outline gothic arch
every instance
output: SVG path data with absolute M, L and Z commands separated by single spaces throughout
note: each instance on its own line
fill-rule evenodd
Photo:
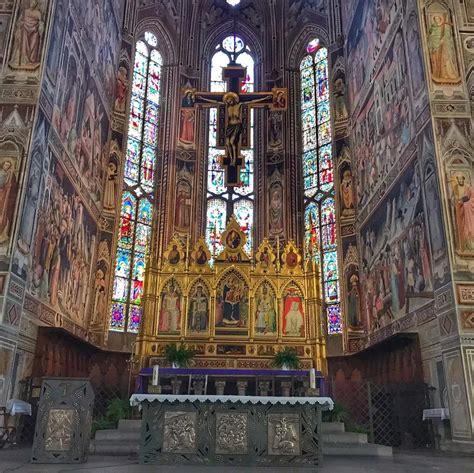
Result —
M 305 294 L 305 293 L 301 285 L 296 280 L 290 279 L 281 289 L 280 293 L 277 293 L 279 299 L 281 299 L 289 288 L 293 287 L 297 289 L 304 302 L 306 301 Z
M 158 41 L 157 49 L 163 57 L 163 63 L 165 67 L 176 63 L 178 55 L 176 48 L 175 42 L 173 42 L 169 33 L 164 25 L 156 18 L 152 19 L 146 19 L 137 24 L 135 29 L 134 42 L 136 42 L 146 31 L 154 34 Z
M 263 59 L 263 50 L 261 42 L 249 26 L 239 21 L 228 21 L 212 29 L 210 33 L 208 33 L 203 45 L 202 59 L 206 66 L 203 75 L 207 82 L 209 81 L 210 69 L 210 64 L 216 45 L 228 35 L 236 34 L 242 36 L 242 37 L 251 49 L 251 54 L 255 60 L 256 78 L 258 83 L 260 83 L 261 75 L 261 70 Z
M 289 49 L 288 62 L 289 68 L 292 70 L 299 70 L 300 61 L 301 61 L 306 52 L 306 46 L 315 37 L 319 38 L 324 46 L 328 48 L 329 46 L 329 38 L 326 29 L 319 25 L 315 24 L 310 24 L 305 26 L 301 32 L 293 42 Z
M 208 294 L 209 298 L 212 292 L 211 288 L 209 284 L 205 279 L 200 276 L 198 276 L 198 277 L 189 282 L 185 296 L 190 296 L 191 292 L 196 286 L 201 285 L 205 287 L 207 292 L 207 296 Z
M 229 267 L 224 270 L 219 276 L 219 279 L 218 277 L 214 290 L 218 290 L 223 281 L 232 273 L 242 280 L 245 284 L 248 290 L 250 287 L 250 282 L 245 274 L 238 269 L 234 267 Z

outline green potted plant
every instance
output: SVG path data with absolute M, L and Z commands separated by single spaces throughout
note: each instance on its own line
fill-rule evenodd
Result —
M 300 360 L 295 350 L 289 347 L 285 347 L 285 348 L 275 354 L 272 361 L 272 366 L 285 370 L 293 369 L 295 370 L 299 369 L 300 365 Z
M 195 354 L 193 350 L 188 348 L 183 344 L 170 344 L 165 346 L 165 357 L 167 361 L 171 364 L 173 368 L 180 368 L 187 367 Z

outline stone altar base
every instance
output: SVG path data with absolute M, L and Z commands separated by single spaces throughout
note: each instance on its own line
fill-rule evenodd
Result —
M 239 465 L 244 466 L 317 466 L 321 459 L 321 413 L 323 409 L 332 409 L 332 400 L 328 398 L 299 398 L 236 396 L 196 396 L 134 395 L 131 399 L 132 405 L 141 404 L 143 411 L 139 458 L 141 464 Z

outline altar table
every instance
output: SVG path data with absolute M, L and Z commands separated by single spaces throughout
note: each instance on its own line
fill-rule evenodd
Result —
M 321 457 L 321 410 L 332 410 L 334 405 L 332 399 L 325 397 L 283 397 L 188 395 L 159 395 L 133 394 L 130 399 L 131 406 L 140 406 L 142 410 L 142 423 L 139 453 L 140 464 L 171 464 L 273 466 L 304 466 L 313 467 L 319 464 Z

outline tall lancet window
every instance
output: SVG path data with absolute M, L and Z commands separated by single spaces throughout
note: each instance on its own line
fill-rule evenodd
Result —
M 110 319 L 110 330 L 138 333 L 142 312 L 141 306 L 144 280 L 145 264 L 151 233 L 153 208 L 156 155 L 158 128 L 162 58 L 157 49 L 157 39 L 152 33 L 145 33 L 143 40 L 137 41 L 135 57 L 128 129 L 128 138 L 124 169 L 124 186 L 122 194 L 114 281 Z
M 217 108 L 211 108 L 209 118 L 207 191 L 206 240 L 212 255 L 217 255 L 224 248 L 220 238 L 228 220 L 233 213 L 247 236 L 246 252 L 250 253 L 253 245 L 254 191 L 254 112 L 251 110 L 251 117 L 250 148 L 241 150 L 244 160 L 244 165 L 241 170 L 241 185 L 237 187 L 226 187 L 224 171 L 219 162 L 224 151 L 217 148 Z M 228 84 L 222 80 L 222 68 L 233 62 L 247 68 L 247 76 L 242 85 L 242 92 L 254 92 L 254 61 L 251 55 L 251 50 L 240 37 L 234 35 L 226 37 L 217 47 L 211 61 L 211 79 L 210 88 L 211 92 L 225 92 Z
M 308 258 L 313 255 L 321 270 L 324 306 L 327 317 L 329 334 L 341 333 L 340 297 L 338 267 L 334 184 L 328 77 L 328 50 L 321 46 L 319 39 L 314 39 L 307 45 L 307 54 L 300 63 L 302 118 L 303 168 L 305 216 L 305 250 Z

